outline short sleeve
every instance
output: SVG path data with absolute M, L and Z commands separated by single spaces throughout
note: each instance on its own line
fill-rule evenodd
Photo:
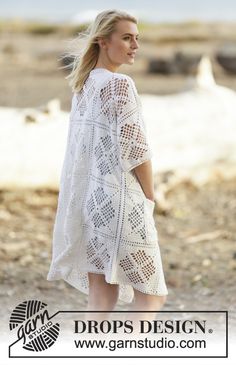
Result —
M 114 79 L 114 98 L 116 114 L 117 141 L 118 147 L 120 164 L 123 171 L 129 171 L 151 158 L 153 154 L 148 142 L 146 127 L 143 116 L 141 103 L 133 80 L 128 76 L 124 75 L 123 77 L 118 77 Z

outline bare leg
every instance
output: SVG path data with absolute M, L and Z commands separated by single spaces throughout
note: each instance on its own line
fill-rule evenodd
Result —
M 114 308 L 118 299 L 119 291 L 119 284 L 110 284 L 105 281 L 105 275 L 101 274 L 92 273 L 88 273 L 89 277 L 89 292 L 87 310 L 92 310 L 96 311 L 97 310 L 112 311 Z M 110 313 L 86 313 L 85 319 L 88 320 L 88 319 L 101 320 L 107 319 L 110 317 Z
M 130 311 L 160 311 L 166 301 L 167 297 L 168 296 L 163 296 L 151 295 L 143 293 L 135 289 L 134 290 L 134 301 L 133 303 L 129 309 Z M 131 313 L 127 314 L 127 317 L 133 321 L 134 333 L 138 335 L 139 325 L 139 321 L 142 320 L 151 320 L 155 319 L 157 313 L 153 312 L 155 313 Z

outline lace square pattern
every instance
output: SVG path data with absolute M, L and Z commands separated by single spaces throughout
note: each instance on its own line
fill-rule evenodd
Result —
M 133 168 L 152 158 L 152 152 L 148 143 L 146 127 L 142 113 L 142 107 L 133 78 L 120 73 L 114 73 L 102 68 L 95 68 L 90 73 L 80 93 L 73 93 L 69 119 L 66 149 L 60 179 L 59 193 L 52 240 L 52 257 L 47 280 L 55 280 L 62 279 L 85 294 L 89 293 L 88 272 L 104 274 L 106 282 L 119 285 L 119 300 L 129 303 L 133 301 L 135 289 L 147 294 L 156 295 L 167 295 L 168 291 L 166 286 L 158 240 L 158 234 L 153 215 L 155 203 L 147 199 L 135 174 Z

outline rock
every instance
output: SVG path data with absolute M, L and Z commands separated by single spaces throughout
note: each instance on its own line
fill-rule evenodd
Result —
M 158 59 L 150 59 L 148 63 L 148 72 L 151 73 L 170 74 L 174 72 L 174 66 L 173 61 L 172 59 L 168 59 L 160 58 Z
M 25 266 L 33 263 L 34 261 L 34 257 L 32 255 L 28 254 L 29 255 L 25 255 L 20 258 L 20 264 L 23 266 Z
M 234 54 L 224 54 L 224 53 L 220 51 L 216 54 L 216 58 L 221 67 L 228 73 L 231 74 L 236 74 L 236 53 Z
M 179 268 L 179 264 L 174 262 L 170 262 L 169 264 L 169 268 L 172 269 L 178 269 Z
M 201 58 L 201 55 L 189 54 L 184 53 L 180 51 L 179 51 L 177 52 L 176 52 L 173 60 L 174 66 L 174 67 L 179 73 L 186 74 L 190 74 L 196 72 L 198 66 Z
M 23 252 L 26 252 L 29 248 L 29 243 L 27 242 L 9 242 L 6 244 L 1 244 L 0 249 L 0 250 L 5 257 L 6 260 L 13 260 L 17 259 L 21 256 Z
M 200 281 L 202 279 L 202 275 L 200 274 L 195 275 L 192 279 L 192 283 L 194 283 Z
M 204 259 L 202 262 L 202 266 L 207 267 L 209 267 L 212 263 L 213 262 L 209 259 Z

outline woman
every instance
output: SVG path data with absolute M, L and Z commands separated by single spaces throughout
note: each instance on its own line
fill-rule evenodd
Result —
M 133 65 L 138 46 L 138 38 L 137 19 L 123 11 L 109 10 L 99 13 L 83 38 L 85 45 L 83 51 L 74 58 L 70 84 L 74 92 L 72 102 L 66 152 L 61 177 L 57 211 L 53 235 L 53 258 L 47 280 L 63 279 L 84 293 L 88 294 L 88 310 L 113 310 L 118 299 L 128 303 L 133 302 L 132 310 L 160 310 L 164 303 L 168 293 L 165 282 L 158 242 L 158 236 L 153 216 L 155 202 L 151 160 L 152 152 L 146 138 L 146 128 L 142 116 L 141 105 L 134 82 L 130 76 L 116 72 L 122 64 Z M 139 318 L 153 318 L 153 313 L 140 314 Z M 97 314 L 97 318 L 104 318 L 105 314 Z

